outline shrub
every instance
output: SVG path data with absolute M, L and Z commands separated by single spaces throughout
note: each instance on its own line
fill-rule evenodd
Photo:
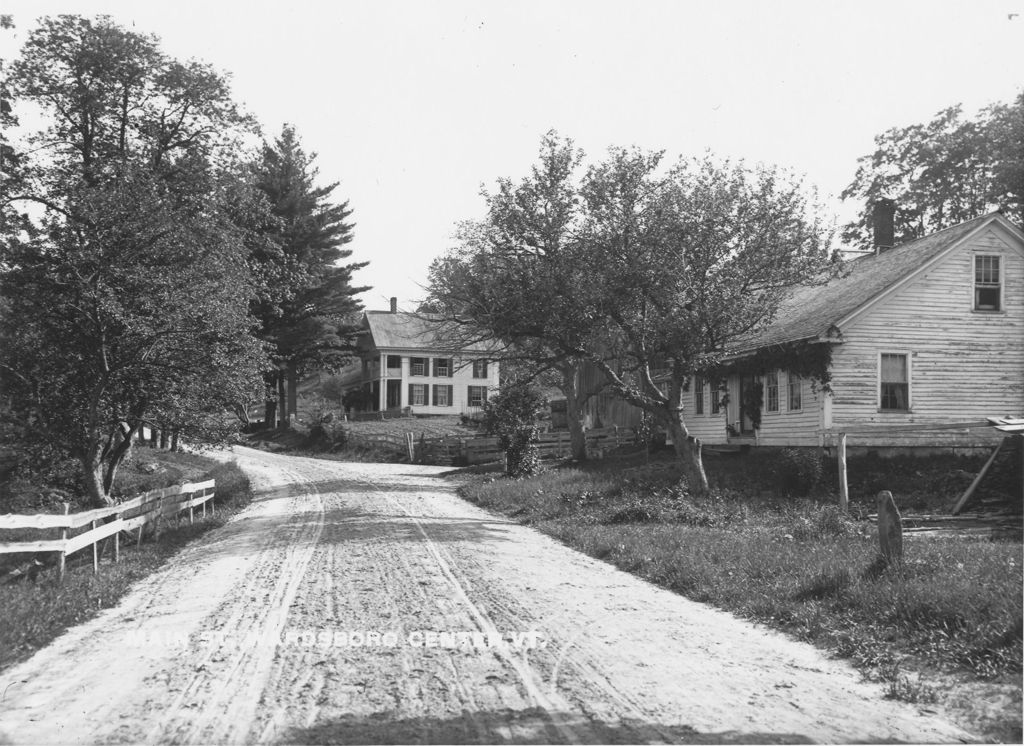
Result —
M 246 504 L 251 498 L 252 493 L 250 480 L 234 461 L 219 464 L 208 471 L 204 476 L 204 480 L 211 479 L 216 479 L 216 491 L 215 502 L 220 505 L 229 505 L 240 507 Z
M 500 446 L 506 452 L 506 470 L 508 476 L 516 478 L 531 476 L 538 471 L 540 459 L 536 445 L 538 438 L 537 420 L 546 405 L 546 400 L 537 388 L 529 385 L 517 385 L 503 390 L 495 397 L 485 403 L 485 421 L 488 433 L 498 436 Z
M 806 495 L 821 482 L 825 470 L 822 454 L 817 449 L 805 448 L 785 448 L 778 454 L 775 466 L 775 481 L 779 488 L 791 494 Z

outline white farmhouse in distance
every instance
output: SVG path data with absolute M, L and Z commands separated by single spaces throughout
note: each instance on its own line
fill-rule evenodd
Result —
M 396 298 L 392 298 L 390 311 L 365 311 L 363 319 L 363 330 L 357 344 L 357 354 L 363 364 L 359 386 L 366 394 L 362 412 L 410 412 L 415 415 L 470 415 L 481 412 L 487 399 L 497 391 L 499 383 L 499 364 L 486 358 L 493 350 L 485 343 L 480 342 L 454 348 L 453 344 L 442 339 L 442 329 L 437 319 L 428 314 L 417 314 L 398 311 Z

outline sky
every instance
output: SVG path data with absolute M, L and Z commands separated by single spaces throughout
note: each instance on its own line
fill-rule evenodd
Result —
M 367 309 L 384 309 L 393 295 L 409 311 L 423 297 L 429 263 L 453 245 L 456 224 L 485 214 L 480 191 L 501 177 L 522 178 L 536 159 L 541 137 L 551 129 L 571 138 L 596 162 L 611 145 L 666 151 L 668 160 L 705 154 L 784 167 L 816 186 L 827 209 L 843 223 L 859 208 L 837 197 L 854 176 L 857 158 L 873 151 L 873 137 L 889 128 L 927 122 L 940 110 L 959 102 L 970 116 L 987 104 L 1011 101 L 1024 87 L 1024 0 L 804 2 L 795 0 L 698 2 L 523 0 L 517 2 L 399 1 L 135 0 L 0 0 L 0 13 L 13 14 L 16 30 L 0 33 L 0 57 L 11 58 L 38 16 L 58 13 L 109 14 L 126 27 L 160 36 L 165 52 L 180 59 L 198 58 L 231 75 L 233 94 L 273 138 L 287 122 L 295 127 L 307 151 L 317 152 L 321 183 L 338 182 L 334 198 L 349 201 L 355 226 L 351 261 L 370 262 L 354 279 L 373 288 L 361 297 Z

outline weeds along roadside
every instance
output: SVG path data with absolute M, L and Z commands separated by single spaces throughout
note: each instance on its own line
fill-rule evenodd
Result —
M 718 488 L 706 499 L 695 499 L 679 488 L 675 472 L 654 465 L 618 471 L 613 465 L 552 469 L 531 479 L 513 480 L 477 475 L 466 479 L 459 491 L 466 499 L 540 529 L 572 547 L 671 590 L 787 632 L 850 660 L 871 677 L 888 682 L 893 697 L 926 700 L 929 695 L 906 672 L 920 666 L 992 680 L 1021 674 L 1021 544 L 962 538 L 915 539 L 908 541 L 903 569 L 885 569 L 877 562 L 877 542 L 872 524 L 847 518 L 833 506 L 809 499 L 779 499 Z
M 196 517 L 195 523 L 169 527 L 162 531 L 158 542 L 146 538 L 138 548 L 133 542 L 123 542 L 119 563 L 104 560 L 98 574 L 93 574 L 90 552 L 84 551 L 69 559 L 64 583 L 58 583 L 56 572 L 51 569 L 41 572 L 34 582 L 25 580 L 0 586 L 0 670 L 26 659 L 71 627 L 94 617 L 102 610 L 116 605 L 135 583 L 156 571 L 185 545 L 224 523 L 252 500 L 249 479 L 234 462 L 221 463 L 192 454 L 163 454 L 152 460 L 168 465 L 160 475 L 141 475 L 128 472 L 119 489 L 134 492 L 133 485 L 144 484 L 146 489 L 156 489 L 159 482 L 177 478 L 178 467 L 187 463 L 197 480 L 215 479 L 217 483 L 215 502 L 217 510 L 204 518 Z M 206 467 L 204 471 L 196 471 L 199 465 Z

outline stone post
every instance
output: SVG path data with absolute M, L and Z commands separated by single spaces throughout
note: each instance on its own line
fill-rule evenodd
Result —
M 881 554 L 886 563 L 890 565 L 902 563 L 903 555 L 903 535 L 902 520 L 891 492 L 886 490 L 879 493 L 877 499 L 877 510 L 878 516 L 877 523 Z

